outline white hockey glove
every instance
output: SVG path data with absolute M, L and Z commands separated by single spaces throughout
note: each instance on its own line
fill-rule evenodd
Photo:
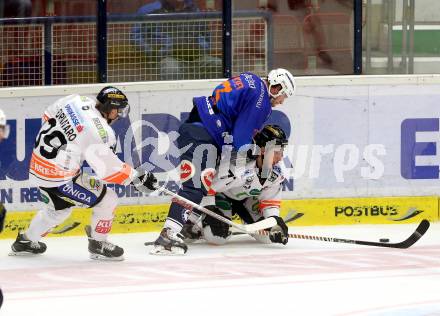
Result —
M 288 240 L 288 228 L 284 221 L 281 217 L 277 216 L 271 216 L 276 219 L 277 223 L 278 224 L 269 229 L 269 236 L 270 240 L 274 243 L 282 243 L 283 245 L 287 244 Z

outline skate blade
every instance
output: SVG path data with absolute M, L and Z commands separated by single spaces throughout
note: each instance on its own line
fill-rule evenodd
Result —
M 27 252 L 22 251 L 24 252 L 16 252 L 12 251 L 8 253 L 8 256 L 17 256 L 30 257 L 39 256 L 43 254 L 41 253 L 37 253 L 39 254 Z
M 181 256 L 185 254 L 185 250 L 179 247 L 171 247 L 171 250 L 168 250 L 164 248 L 165 247 L 158 245 L 160 246 L 155 246 L 151 249 L 149 253 L 152 255 L 169 256 Z
M 183 241 L 187 244 L 191 244 L 202 240 L 200 239 L 185 239 L 187 238 L 183 239 Z
M 122 256 L 118 257 L 108 257 L 101 255 L 97 254 L 93 254 L 89 253 L 90 260 L 91 259 L 101 261 L 123 261 L 126 259 Z

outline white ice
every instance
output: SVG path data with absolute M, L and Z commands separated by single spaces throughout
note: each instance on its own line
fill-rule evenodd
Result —
M 250 236 L 234 236 L 229 244 L 222 246 L 212 246 L 204 244 L 191 244 L 187 255 L 179 257 L 152 256 L 148 254 L 149 247 L 142 245 L 146 241 L 153 241 L 158 233 L 111 235 L 111 240 L 125 249 L 125 262 L 98 262 L 88 259 L 87 237 L 46 238 L 47 253 L 36 257 L 11 257 L 7 255 L 13 240 L 0 240 L 0 285 L 6 298 L 0 312 L 1 316 L 23 315 L 32 316 L 139 315 L 223 315 L 272 315 L 276 316 L 309 315 L 418 315 L 440 315 L 440 224 L 433 224 L 423 238 L 410 249 L 393 249 L 294 239 L 290 239 L 288 246 L 258 244 Z M 375 241 L 388 237 L 391 242 L 398 242 L 408 237 L 415 230 L 416 224 L 399 225 L 306 227 L 291 227 L 290 232 Z

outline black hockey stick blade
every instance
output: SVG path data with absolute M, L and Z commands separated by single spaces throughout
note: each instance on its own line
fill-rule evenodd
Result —
M 347 239 L 327 237 L 310 236 L 306 235 L 296 234 L 289 234 L 289 238 L 305 239 L 312 240 L 326 241 L 329 242 L 345 243 L 361 245 L 381 247 L 392 248 L 396 248 L 405 249 L 410 247 L 418 241 L 426 232 L 430 226 L 430 222 L 424 218 L 418 226 L 414 232 L 405 240 L 401 242 L 397 243 L 376 242 L 366 241 Z

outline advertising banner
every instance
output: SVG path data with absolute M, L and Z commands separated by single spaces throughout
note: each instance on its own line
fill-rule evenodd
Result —
M 329 225 L 373 224 L 380 224 L 419 223 L 422 219 L 426 219 L 430 221 L 437 221 L 439 217 L 438 210 L 438 197 L 430 196 L 424 197 L 386 197 L 364 198 L 344 198 L 322 199 L 287 200 L 282 203 L 282 207 L 286 213 L 298 218 L 291 224 L 299 226 L 320 225 L 324 226 Z
M 375 78 L 347 77 L 297 78 L 297 94 L 286 101 L 284 105 L 274 109 L 268 123 L 280 125 L 288 134 L 290 144 L 285 150 L 283 164 L 286 176 L 283 199 L 346 198 L 394 196 L 433 196 L 439 193 L 439 171 L 440 159 L 437 152 L 440 112 L 440 80 L 436 77 L 413 76 L 406 81 L 389 76 Z M 179 184 L 176 168 L 179 158 L 179 151 L 176 144 L 178 126 L 186 119 L 191 109 L 193 96 L 211 95 L 212 90 L 220 81 L 196 81 L 114 84 L 126 92 L 132 109 L 129 118 L 118 121 L 113 125 L 118 141 L 117 152 L 120 158 L 136 167 L 142 163 L 162 179 L 169 175 L 168 188 L 176 190 Z M 10 211 L 21 210 L 34 210 L 38 207 L 39 191 L 29 180 L 29 163 L 35 137 L 41 125 L 41 117 L 44 109 L 58 99 L 72 93 L 94 97 L 103 85 L 82 85 L 57 87 L 0 89 L 0 108 L 6 113 L 10 130 L 9 138 L 0 143 L 0 200 Z M 167 203 L 169 199 L 156 193 L 149 196 L 139 193 L 130 186 L 110 185 L 116 192 L 122 205 Z

